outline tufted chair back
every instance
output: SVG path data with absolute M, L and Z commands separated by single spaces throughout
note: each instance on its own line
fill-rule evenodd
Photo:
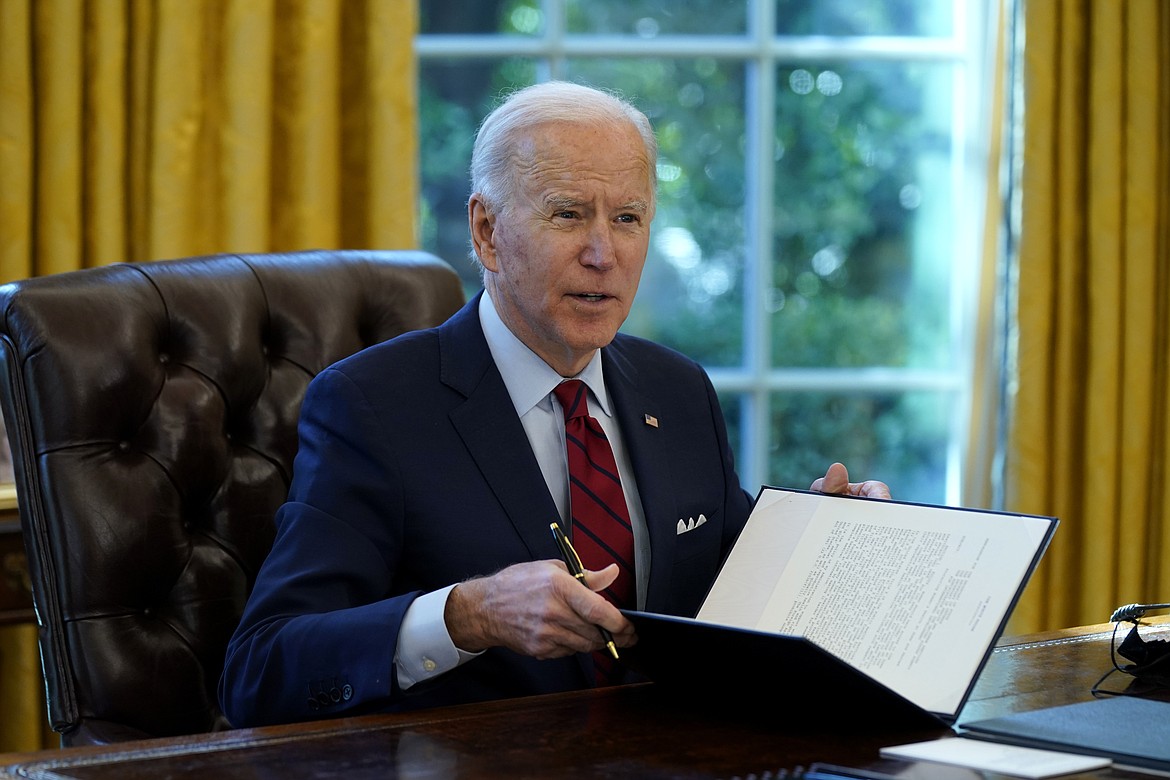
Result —
M 274 534 L 273 515 L 286 496 L 297 445 L 296 425 L 303 395 L 311 378 L 329 364 L 376 342 L 442 322 L 464 302 L 455 272 L 434 256 L 408 251 L 318 251 L 281 254 L 222 255 L 140 264 L 122 264 L 36 278 L 0 287 L 0 399 L 14 459 L 20 516 L 31 570 L 51 724 L 67 746 L 211 731 L 228 726 L 217 706 L 216 689 L 226 647 Z

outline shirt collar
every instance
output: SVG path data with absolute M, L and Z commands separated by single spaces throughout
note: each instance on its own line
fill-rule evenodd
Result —
M 489 294 L 485 288 L 478 309 L 480 321 L 491 355 L 499 370 L 518 415 L 522 417 L 542 402 L 553 403 L 550 397 L 552 390 L 564 379 L 516 336 L 501 319 Z M 602 413 L 608 417 L 612 415 L 604 381 L 600 350 L 596 350 L 587 365 L 575 378 L 582 380 L 589 388 Z

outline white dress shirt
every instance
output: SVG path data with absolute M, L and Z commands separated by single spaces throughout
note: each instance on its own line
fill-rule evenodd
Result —
M 486 290 L 479 304 L 480 321 L 492 356 L 523 426 L 566 531 L 570 533 L 568 469 L 563 411 L 551 392 L 564 379 L 511 332 L 500 318 Z M 404 689 L 450 670 L 476 656 L 455 648 L 444 622 L 445 602 L 455 584 L 419 597 L 410 606 L 401 625 L 395 659 L 399 685 Z M 636 483 L 620 430 L 612 411 L 604 381 L 599 349 L 583 371 L 575 377 L 588 386 L 590 414 L 599 422 L 611 444 L 618 467 L 632 524 L 635 544 L 635 569 L 638 606 L 644 605 L 650 564 L 649 538 Z

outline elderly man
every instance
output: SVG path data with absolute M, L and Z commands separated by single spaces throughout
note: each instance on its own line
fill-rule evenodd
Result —
M 663 347 L 618 332 L 631 307 L 645 260 L 655 206 L 656 141 L 646 116 L 612 94 L 556 81 L 518 91 L 486 118 L 476 138 L 468 212 L 473 253 L 482 267 L 485 290 L 443 325 L 370 348 L 320 373 L 305 395 L 291 495 L 276 517 L 278 534 L 230 647 L 221 688 L 222 707 L 236 726 L 428 706 L 576 689 L 621 675 L 601 652 L 606 631 L 619 649 L 637 640 L 620 607 L 693 616 L 748 516 L 752 500 L 739 484 L 715 392 L 697 363 Z M 886 497 L 882 483 L 851 484 L 843 467 L 836 463 L 812 488 Z M 586 588 L 568 572 L 550 528 L 553 521 L 565 530 L 584 560 Z M 705 522 L 679 534 L 679 521 L 703 516 Z

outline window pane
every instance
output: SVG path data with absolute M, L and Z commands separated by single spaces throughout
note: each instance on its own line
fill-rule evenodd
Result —
M 772 447 L 769 458 L 769 484 L 804 489 L 836 459 L 846 464 L 852 479 L 878 478 L 887 483 L 896 499 L 940 503 L 946 500 L 946 456 L 953 395 L 942 393 L 877 393 L 873 394 L 777 393 L 772 397 Z
M 425 0 L 419 3 L 419 29 L 422 34 L 492 34 L 497 33 L 527 35 L 539 35 L 544 32 L 545 20 L 540 0 Z
M 419 104 L 421 185 L 420 221 L 421 247 L 447 261 L 459 272 L 469 293 L 481 286 L 477 268 L 471 260 L 466 206 L 469 193 L 469 170 L 472 144 L 479 123 L 494 106 L 499 94 L 536 82 L 536 66 L 533 61 L 519 58 L 484 60 L 424 60 L 419 63 Z
M 627 34 L 645 38 L 652 38 L 658 35 L 693 34 L 743 34 L 746 30 L 747 0 L 695 0 L 683 3 L 676 0 L 567 0 L 567 26 L 570 33 Z
M 953 0 L 882 0 L 878 2 L 859 2 L 855 0 L 777 0 L 776 13 L 777 33 L 781 35 L 882 36 L 933 36 L 950 37 L 953 32 Z
M 959 221 L 952 202 L 952 65 L 925 63 L 851 63 L 779 69 L 776 114 L 773 288 L 768 297 L 772 318 L 774 366 L 831 367 L 884 366 L 924 368 L 953 368 L 949 314 L 950 288 L 958 257 L 954 243 Z
M 651 118 L 660 145 L 658 207 L 652 230 L 651 248 L 636 302 L 624 330 L 674 347 L 708 366 L 739 366 L 743 360 L 743 285 L 745 240 L 744 71 L 742 64 L 707 59 L 609 59 L 569 60 L 566 77 L 602 87 L 616 87 Z

